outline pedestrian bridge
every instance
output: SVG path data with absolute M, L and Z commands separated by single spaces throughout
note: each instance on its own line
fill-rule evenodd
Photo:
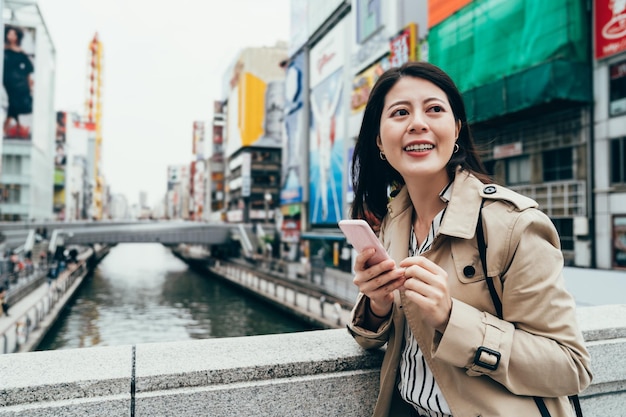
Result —
M 254 253 L 257 245 L 252 225 L 244 224 L 192 222 L 190 221 L 136 221 L 132 222 L 76 222 L 0 223 L 0 232 L 4 237 L 4 245 L 8 249 L 26 252 L 32 249 L 37 239 L 41 239 L 41 233 L 45 231 L 45 238 L 49 240 L 49 252 L 54 253 L 57 246 L 84 245 L 102 244 L 111 245 L 130 242 L 159 243 L 166 245 L 175 245 L 183 243 L 210 246 L 227 244 L 232 242 L 239 243 L 245 254 Z

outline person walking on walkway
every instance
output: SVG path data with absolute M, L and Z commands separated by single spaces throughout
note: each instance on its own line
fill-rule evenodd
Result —
M 420 416 L 457 417 L 536 416 L 569 417 L 575 414 L 567 396 L 575 396 L 591 384 L 590 357 L 577 323 L 575 299 L 567 292 L 562 274 L 563 262 L 559 237 L 551 220 L 537 208 L 536 202 L 490 181 L 473 143 L 461 94 L 448 75 L 436 66 L 423 62 L 410 62 L 383 72 L 371 91 L 353 154 L 352 169 L 354 196 L 350 216 L 367 220 L 392 258 L 373 265 L 367 265 L 375 250 L 365 250 L 355 258 L 354 281 L 360 290 L 348 329 L 362 347 L 371 349 L 386 346 L 380 377 L 380 390 L 373 416 Z
M 5 288 L 6 287 L 0 286 L 0 303 L 1 307 L 0 316 L 4 315 L 9 316 L 8 311 L 8 305 L 5 300 L 6 300 L 7 292 Z

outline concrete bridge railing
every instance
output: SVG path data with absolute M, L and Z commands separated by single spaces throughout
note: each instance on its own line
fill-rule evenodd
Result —
M 365 352 L 354 342 L 345 329 L 334 329 L 299 333 L 162 343 L 10 354 L 0 356 L 0 416 L 138 416 L 291 416 L 369 416 L 377 394 L 379 368 L 382 357 L 382 351 Z M 579 317 L 592 357 L 594 383 L 580 396 L 585 417 L 624 417 L 626 411 L 626 305 L 579 308 Z

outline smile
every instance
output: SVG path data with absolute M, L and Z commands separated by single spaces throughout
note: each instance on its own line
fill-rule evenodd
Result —
M 434 145 L 430 144 L 417 144 L 413 145 L 410 145 L 404 148 L 405 151 L 418 151 L 418 152 L 431 150 L 434 149 Z

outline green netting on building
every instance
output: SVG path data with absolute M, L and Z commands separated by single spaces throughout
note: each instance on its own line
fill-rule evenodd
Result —
M 531 106 L 556 100 L 591 101 L 591 86 L 589 80 L 589 37 L 587 16 L 583 0 L 476 0 L 431 29 L 428 36 L 429 46 L 429 61 L 439 66 L 451 75 L 467 99 L 469 115 L 472 120 L 478 121 L 524 109 Z

